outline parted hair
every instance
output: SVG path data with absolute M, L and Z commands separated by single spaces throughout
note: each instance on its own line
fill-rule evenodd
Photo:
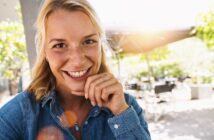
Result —
M 102 58 L 101 65 L 98 73 L 110 71 L 109 70 L 106 64 L 106 62 L 104 48 L 107 44 L 106 43 L 105 33 L 101 25 L 98 17 L 96 13 L 89 3 L 85 0 L 45 0 L 39 12 L 35 25 L 37 30 L 36 37 L 36 42 L 37 58 L 34 66 L 32 72 L 32 79 L 27 89 L 28 92 L 34 94 L 35 97 L 37 101 L 41 101 L 44 97 L 49 95 L 51 90 L 55 89 L 56 84 L 56 80 L 54 76 L 51 71 L 49 64 L 45 57 L 45 53 L 44 51 L 45 45 L 46 25 L 48 17 L 55 11 L 61 9 L 71 11 L 81 11 L 85 13 L 90 19 L 93 25 L 94 25 L 98 32 L 102 40 Z

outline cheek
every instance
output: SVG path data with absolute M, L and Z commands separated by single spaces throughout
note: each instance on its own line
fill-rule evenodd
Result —
M 102 61 L 102 52 L 100 50 L 96 55 L 95 62 L 96 60 L 96 68 L 97 66 L 96 70 L 97 74 L 100 70 Z
M 92 57 L 93 55 L 93 59 L 98 66 L 102 65 L 101 64 L 101 62 L 102 54 L 101 49 L 96 49 L 98 50 L 94 51 Z
M 101 50 L 98 48 L 92 48 L 94 49 L 87 50 L 87 54 L 88 60 L 92 61 L 90 63 L 92 62 L 94 66 L 93 67 L 94 74 L 95 73 L 97 73 L 99 71 L 101 63 L 101 58 L 102 54 L 101 56 Z
M 95 46 L 87 48 L 84 50 L 86 56 L 90 58 L 90 59 L 96 63 L 97 63 L 98 60 L 101 59 L 101 47 L 99 46 Z
M 46 58 L 52 71 L 55 71 L 62 66 L 64 61 L 63 58 L 64 57 L 61 57 L 57 54 L 48 52 L 47 54 L 46 52 Z

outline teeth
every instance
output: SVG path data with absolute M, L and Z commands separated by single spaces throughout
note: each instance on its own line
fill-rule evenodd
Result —
M 80 77 L 84 75 L 87 71 L 88 70 L 82 70 L 84 71 L 72 72 L 68 72 L 68 74 L 72 77 Z

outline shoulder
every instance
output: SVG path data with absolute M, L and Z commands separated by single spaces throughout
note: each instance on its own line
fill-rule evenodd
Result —
M 19 114 L 19 112 L 22 113 L 25 111 L 26 111 L 30 108 L 35 106 L 36 105 L 36 101 L 34 99 L 33 94 L 29 93 L 25 91 L 23 92 L 22 92 L 18 94 L 10 100 L 4 105 L 0 108 L 0 116 L 15 114 L 15 113 Z
M 35 112 L 33 108 L 36 105 L 33 99 L 33 98 L 32 94 L 25 92 L 23 92 L 18 94 L 14 97 L 8 102 L 0 108 L 0 139 L 21 139 L 22 135 L 26 129 L 27 125 L 26 125 L 29 120 L 33 118 L 29 116 L 32 115 L 32 111 Z

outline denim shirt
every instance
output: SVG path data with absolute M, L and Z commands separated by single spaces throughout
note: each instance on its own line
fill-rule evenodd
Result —
M 33 140 L 37 139 L 58 140 L 76 140 L 72 134 L 71 128 L 64 126 L 60 117 L 63 113 L 63 109 L 57 101 L 56 98 L 56 92 L 52 91 L 50 95 L 46 97 L 40 102 L 36 102 L 34 97 L 32 93 L 24 92 L 19 94 L 0 109 L 0 140 Z M 144 119 L 143 115 L 143 111 L 137 103 L 133 96 L 125 94 L 126 101 L 130 107 L 128 109 L 117 116 L 114 116 L 110 110 L 106 108 L 102 107 L 95 106 L 91 109 L 83 126 L 81 129 L 82 135 L 82 140 L 151 140 L 150 135 L 147 123 Z

